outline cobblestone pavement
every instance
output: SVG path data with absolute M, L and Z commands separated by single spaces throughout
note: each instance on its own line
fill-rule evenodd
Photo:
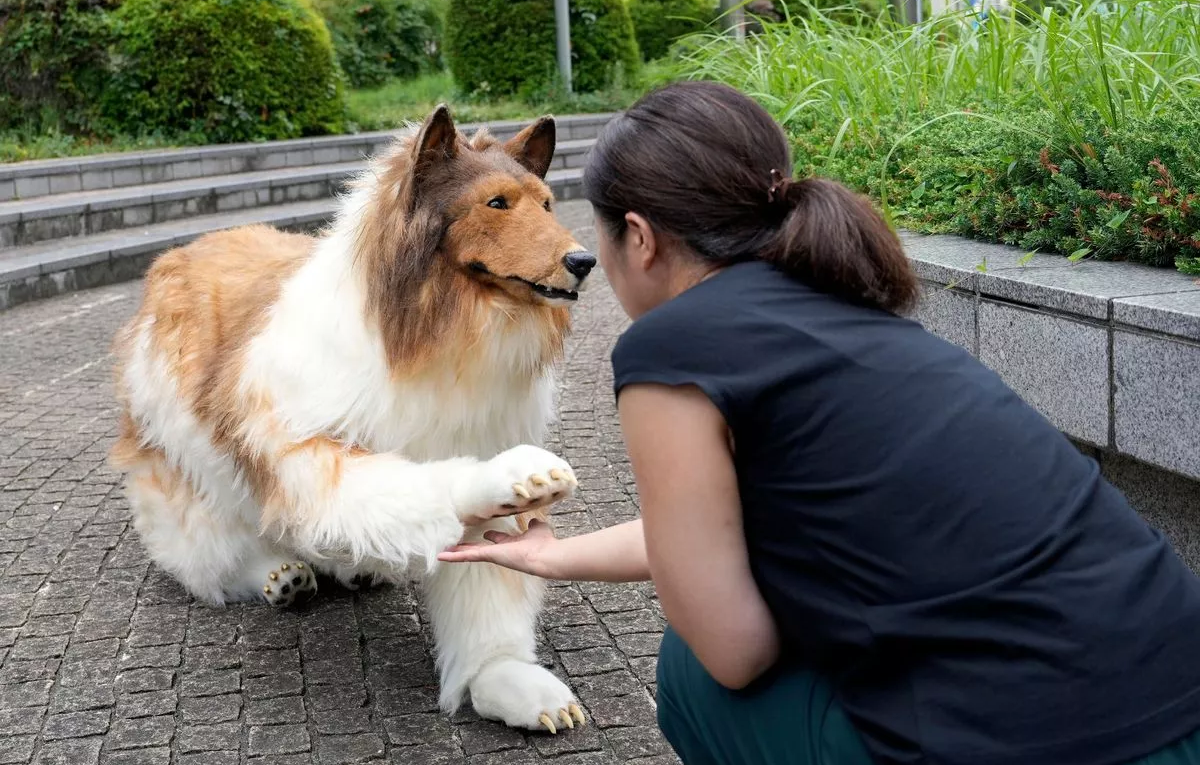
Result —
M 542 657 L 577 690 L 592 723 L 558 735 L 520 733 L 462 712 L 451 720 L 438 712 L 427 621 L 410 588 L 384 588 L 352 595 L 325 581 L 316 601 L 297 613 L 250 605 L 215 609 L 196 604 L 147 560 L 128 522 L 127 506 L 104 459 L 115 432 L 108 349 L 114 330 L 136 307 L 141 285 L 129 282 L 0 312 L 0 741 L 0 765 L 32 762 L 47 765 L 296 765 L 300 763 L 428 763 L 597 765 L 624 762 L 658 765 L 677 762 L 655 728 L 654 670 L 662 617 L 651 586 L 552 586 L 544 615 Z M 572 462 L 582 480 L 578 499 L 559 507 L 556 523 L 562 534 L 580 533 L 635 517 L 635 493 L 614 410 L 608 352 L 625 319 L 600 276 L 580 302 L 564 371 L 561 420 L 549 446 Z M 589 240 L 590 212 L 578 203 L 566 203 L 559 214 Z

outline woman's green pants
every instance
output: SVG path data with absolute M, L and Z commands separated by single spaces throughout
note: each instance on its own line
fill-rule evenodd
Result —
M 763 679 L 744 691 L 731 691 L 718 684 L 706 671 L 680 637 L 668 627 L 661 644 L 657 673 L 658 724 L 684 765 L 875 765 L 856 731 L 834 698 L 831 687 L 818 675 L 803 671 L 782 672 Z M 1200 765 L 1200 728 L 1193 735 L 1128 765 Z

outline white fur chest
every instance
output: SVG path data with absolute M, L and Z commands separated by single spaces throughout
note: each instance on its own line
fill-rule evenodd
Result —
M 520 443 L 540 444 L 555 411 L 555 381 L 551 369 L 538 376 L 530 375 L 538 345 L 538 327 L 518 325 L 499 313 L 467 354 L 468 369 L 431 368 L 420 376 L 395 378 L 388 366 L 380 335 L 366 324 L 362 289 L 337 248 L 335 234 L 285 286 L 264 331 L 251 343 L 242 383 L 267 393 L 281 423 L 295 439 L 333 435 L 374 451 L 396 451 L 417 462 L 465 455 L 486 458 Z

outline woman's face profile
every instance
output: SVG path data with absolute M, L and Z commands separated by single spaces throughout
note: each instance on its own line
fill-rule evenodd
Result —
M 657 269 L 647 268 L 654 260 L 653 245 L 647 242 L 637 226 L 627 227 L 621 237 L 613 237 L 608 226 L 597 216 L 595 221 L 598 243 L 598 260 L 612 289 L 623 309 L 630 319 L 636 319 L 664 299 L 655 295 L 661 291 L 655 284 L 655 273 Z

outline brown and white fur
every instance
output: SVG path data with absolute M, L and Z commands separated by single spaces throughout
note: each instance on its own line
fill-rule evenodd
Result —
M 353 182 L 330 228 L 316 238 L 255 225 L 208 235 L 157 258 L 145 278 L 143 305 L 115 340 L 123 428 L 110 460 L 124 473 L 135 525 L 150 557 L 198 599 L 214 604 L 256 600 L 284 604 L 316 590 L 315 568 L 348 583 L 356 577 L 389 582 L 420 574 L 434 629 L 444 710 L 454 712 L 468 690 L 476 711 L 514 727 L 551 729 L 584 721 L 573 694 L 558 678 L 535 663 L 535 625 L 543 588 L 540 580 L 488 564 L 438 564 L 437 552 L 489 529 L 516 530 L 524 519 L 572 493 L 576 481 L 567 462 L 538 447 L 555 412 L 553 364 L 562 354 L 570 304 L 595 261 L 554 218 L 545 178 L 555 147 L 555 122 L 544 117 L 503 145 L 483 132 L 468 141 L 441 106 L 419 128 L 410 130 Z

